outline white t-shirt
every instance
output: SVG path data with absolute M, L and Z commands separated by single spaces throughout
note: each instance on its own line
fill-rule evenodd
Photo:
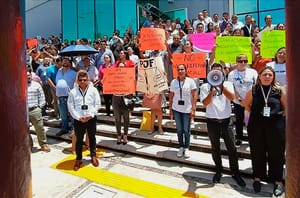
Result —
M 209 118 L 222 119 L 229 118 L 231 113 L 231 101 L 223 94 L 222 94 L 218 96 L 213 96 L 212 99 L 211 103 L 209 103 L 206 107 L 206 117 Z M 211 85 L 207 83 L 205 83 L 201 85 L 200 90 L 200 100 L 202 103 L 204 99 L 209 95 L 210 91 Z M 234 88 L 232 82 L 226 81 L 223 84 L 223 85 L 229 92 L 234 93 Z
M 184 113 L 190 113 L 192 108 L 192 93 L 191 95 L 192 90 L 198 89 L 197 88 L 194 80 L 188 77 L 186 77 L 184 81 L 180 81 L 179 83 L 178 79 L 174 79 L 171 81 L 170 88 L 170 92 L 173 92 L 174 94 L 172 106 L 172 109 L 179 112 Z M 184 101 L 184 105 L 178 105 L 178 101 L 180 100 L 182 100 Z M 180 96 L 180 88 L 181 86 L 182 94 L 182 99 Z M 179 85 L 180 82 L 180 87 Z
M 245 99 L 246 95 L 248 90 L 252 88 L 252 84 L 253 86 L 256 82 L 258 76 L 257 71 L 251 68 L 247 68 L 243 71 L 239 71 L 236 69 L 235 69 L 228 74 L 228 81 L 232 82 L 234 87 L 235 93 L 237 93 L 240 97 L 241 99 Z M 233 101 L 234 103 L 239 104 L 241 103 L 235 98 Z
M 271 66 L 275 71 L 276 76 L 276 80 L 278 81 L 281 86 L 287 86 L 286 68 L 286 63 L 281 63 L 283 64 L 275 63 L 274 61 L 266 64 L 268 65 L 266 66 Z

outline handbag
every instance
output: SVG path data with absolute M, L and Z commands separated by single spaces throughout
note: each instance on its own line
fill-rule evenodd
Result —
M 152 109 L 160 109 L 162 105 L 162 98 L 161 94 L 146 94 L 143 96 L 143 100 L 141 104 L 144 108 L 145 107 Z
M 131 111 L 134 109 L 135 103 L 134 97 L 131 95 L 126 95 L 122 97 L 123 99 L 123 101 L 128 110 Z

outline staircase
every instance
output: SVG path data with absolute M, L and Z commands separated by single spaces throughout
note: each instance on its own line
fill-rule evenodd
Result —
M 98 147 L 114 150 L 121 152 L 134 154 L 148 158 L 157 158 L 167 160 L 175 161 L 182 164 L 190 165 L 199 167 L 199 168 L 214 171 L 214 164 L 211 155 L 211 147 L 207 132 L 205 117 L 205 107 L 198 100 L 197 105 L 196 117 L 191 125 L 191 133 L 190 154 L 190 158 L 177 158 L 178 145 L 175 121 L 169 119 L 169 113 L 168 109 L 163 115 L 163 128 L 166 134 L 162 135 L 156 133 L 150 134 L 146 131 L 140 131 L 140 125 L 143 111 L 150 110 L 143 107 L 139 104 L 136 105 L 130 116 L 130 125 L 128 135 L 128 139 L 129 141 L 127 145 L 116 145 L 116 130 L 113 116 L 106 116 L 104 104 L 98 112 L 97 118 L 98 122 L 97 127 L 96 139 Z M 243 139 L 243 144 L 238 148 L 239 166 L 242 176 L 251 177 L 251 163 L 249 147 L 247 139 Z M 71 139 L 68 134 L 57 137 L 56 134 L 60 129 L 60 120 L 57 120 L 53 115 L 53 110 L 49 110 L 44 118 L 44 122 L 47 136 L 71 142 Z M 221 138 L 222 158 L 224 169 L 224 173 L 230 173 L 229 162 L 225 145 Z M 33 128 L 30 130 L 34 133 Z

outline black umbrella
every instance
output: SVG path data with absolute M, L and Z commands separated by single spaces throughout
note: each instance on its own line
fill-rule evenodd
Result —
M 73 45 L 69 46 L 63 49 L 59 54 L 61 56 L 80 56 L 94 54 L 98 52 L 97 50 L 87 45 Z

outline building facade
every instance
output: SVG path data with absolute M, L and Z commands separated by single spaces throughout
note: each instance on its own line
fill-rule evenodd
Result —
M 269 0 L 177 0 L 88 0 L 26 0 L 26 37 L 33 37 L 39 35 L 47 37 L 52 34 L 57 35 L 62 32 L 64 39 L 73 40 L 84 37 L 93 40 L 106 35 L 110 37 L 114 30 L 118 29 L 122 36 L 127 28 L 132 28 L 134 33 L 138 30 L 141 25 L 145 20 L 143 13 L 151 14 L 157 17 L 181 18 L 182 23 L 184 19 L 193 19 L 197 17 L 198 12 L 207 9 L 210 16 L 217 12 L 222 19 L 222 13 L 227 11 L 230 15 L 234 13 L 238 15 L 240 21 L 244 22 L 245 15 L 249 14 L 256 19 L 258 27 L 264 26 L 264 18 L 267 14 L 272 16 L 274 24 L 281 23 L 285 23 L 285 7 L 284 0 L 278 0 L 270 2 Z

